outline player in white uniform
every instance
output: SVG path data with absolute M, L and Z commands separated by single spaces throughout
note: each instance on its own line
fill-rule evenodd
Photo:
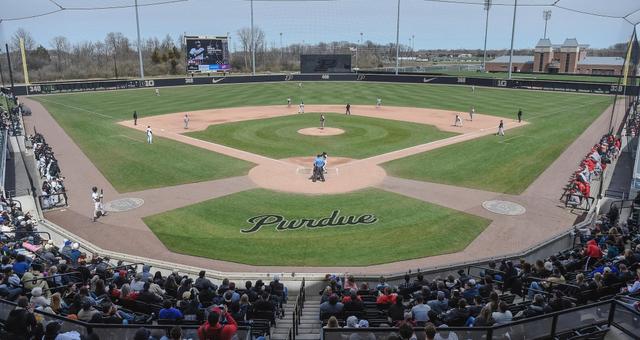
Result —
M 456 114 L 455 119 L 454 126 L 458 127 L 462 127 L 463 125 L 462 119 L 461 118 L 459 114 Z
M 156 96 L 160 96 L 159 89 L 157 88 L 156 87 L 155 92 Z
M 287 99 L 287 107 L 290 108 L 291 106 L 291 99 L 289 96 Z
M 98 192 L 98 188 L 94 186 L 93 188 L 92 186 L 92 194 L 91 194 L 93 205 L 94 203 L 93 222 L 95 222 L 99 217 L 103 216 L 107 216 L 107 212 L 104 210 L 102 202 L 103 196 L 102 191 Z
M 376 108 L 380 108 L 382 104 L 382 102 L 381 98 L 378 97 L 377 99 Z
M 472 92 L 473 93 L 475 93 L 475 85 L 473 85 L 471 86 Z
M 324 114 L 321 114 L 320 117 L 320 129 L 324 129 L 325 125 L 325 118 Z
M 473 105 L 469 113 L 470 119 L 470 121 L 473 121 L 473 117 L 475 113 L 475 108 Z
M 150 126 L 147 126 L 146 130 L 147 142 L 148 144 L 152 144 L 153 142 L 153 134 L 152 130 Z
M 299 113 L 304 113 L 304 104 L 302 101 L 299 105 Z
M 190 119 L 188 115 L 188 113 L 185 113 L 183 120 L 184 124 L 184 129 L 188 129 L 188 127 Z

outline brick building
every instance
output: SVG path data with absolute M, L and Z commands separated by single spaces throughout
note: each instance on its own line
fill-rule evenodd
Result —
M 533 56 L 514 56 L 512 62 L 513 72 L 552 73 L 569 74 L 621 75 L 624 63 L 624 59 L 620 57 L 588 57 L 587 53 L 589 45 L 579 44 L 575 38 L 570 38 L 565 40 L 563 44 L 559 45 L 553 45 L 549 39 L 540 39 L 538 43 L 535 47 Z M 509 56 L 501 56 L 486 63 L 486 70 L 489 72 L 508 72 Z

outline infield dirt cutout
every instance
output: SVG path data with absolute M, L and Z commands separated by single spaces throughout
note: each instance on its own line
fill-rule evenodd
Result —
M 329 155 L 326 177 L 326 182 L 313 182 L 309 180 L 312 167 L 313 155 L 278 160 L 218 144 L 183 135 L 187 132 L 204 130 L 211 125 L 258 119 L 270 118 L 297 114 L 297 107 L 275 106 L 247 107 L 180 112 L 156 116 L 138 118 L 138 124 L 134 126 L 133 121 L 123 121 L 118 124 L 139 130 L 143 133 L 147 126 L 151 127 L 156 136 L 168 138 L 254 163 L 257 166 L 250 170 L 249 177 L 255 184 L 266 189 L 295 193 L 316 194 L 332 194 L 349 192 L 378 185 L 385 179 L 386 173 L 380 164 L 456 143 L 495 133 L 501 118 L 476 113 L 470 122 L 468 114 L 453 111 L 405 107 L 383 107 L 352 105 L 351 112 L 355 115 L 432 125 L 440 130 L 461 133 L 455 136 L 358 160 Z M 297 131 L 301 133 L 327 137 L 344 133 L 342 129 L 310 127 Z M 306 111 L 319 113 L 344 112 L 344 105 L 306 105 Z M 505 120 L 505 129 L 526 125 L 527 122 L 518 123 L 513 121 Z M 453 126 L 456 114 L 460 114 L 464 121 L 463 127 Z M 185 112 L 190 116 L 189 128 L 185 129 L 183 123 Z

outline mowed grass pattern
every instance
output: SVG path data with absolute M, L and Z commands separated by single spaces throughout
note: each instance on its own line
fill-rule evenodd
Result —
M 376 189 L 369 189 L 348 194 L 313 196 L 289 194 L 257 189 L 234 194 L 164 213 L 144 218 L 145 222 L 161 241 L 173 252 L 254 265 L 327 266 L 363 266 L 461 251 L 486 228 L 490 220 Z M 248 234 L 239 232 L 252 226 L 246 220 L 252 217 L 265 214 L 283 215 L 286 219 L 314 218 L 319 219 L 329 216 L 336 209 L 340 210 L 340 216 L 373 214 L 379 219 L 375 224 L 276 231 L 274 226 L 265 227 L 254 233 Z
M 153 89 L 115 91 L 35 97 L 42 102 L 66 131 L 119 191 L 131 191 L 245 174 L 250 164 L 193 147 L 158 138 L 152 148 L 145 146 L 143 133 L 116 125 L 117 121 L 131 119 L 132 110 L 138 110 L 143 125 L 145 116 L 184 111 L 238 106 L 285 105 L 288 96 L 296 103 L 303 99 L 306 104 L 362 104 L 375 105 L 376 97 L 381 97 L 384 105 L 446 109 L 467 112 L 473 104 L 477 112 L 510 118 L 514 118 L 519 107 L 525 112 L 524 118 L 533 122 L 530 126 L 508 133 L 508 138 L 520 133 L 527 136 L 502 143 L 490 137 L 423 154 L 404 163 L 391 164 L 389 170 L 395 175 L 512 193 L 519 192 L 526 188 L 611 101 L 610 97 L 593 95 L 482 88 L 477 87 L 474 94 L 467 86 L 444 86 L 420 84 L 395 84 L 352 82 L 309 82 L 299 88 L 296 83 L 280 83 L 198 86 L 160 89 L 161 96 L 155 96 Z
M 298 133 L 299 129 L 319 126 L 320 113 L 307 113 L 298 115 L 215 125 L 211 126 L 203 131 L 189 133 L 190 136 L 267 156 L 274 158 L 285 158 L 297 156 L 313 156 L 323 151 L 332 156 L 355 158 L 360 159 L 448 137 L 456 134 L 442 131 L 433 126 L 359 116 L 346 116 L 342 114 L 325 114 L 327 127 L 340 128 L 346 130 L 344 134 L 333 136 L 309 136 Z

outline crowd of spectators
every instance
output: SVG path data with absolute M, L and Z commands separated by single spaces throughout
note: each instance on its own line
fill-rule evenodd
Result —
M 421 273 L 414 277 L 406 275 L 402 283 L 395 285 L 389 284 L 382 276 L 376 285 L 356 282 L 353 276 L 327 275 L 327 287 L 321 293 L 320 318 L 327 328 L 399 327 L 399 333 L 406 326 L 468 327 L 490 326 L 507 324 L 513 321 L 559 311 L 620 294 L 640 297 L 640 231 L 634 221 L 618 223 L 618 212 L 614 210 L 601 218 L 589 232 L 583 235 L 581 245 L 548 258 L 530 262 L 524 260 L 491 262 L 474 276 L 462 270 L 453 275 L 426 280 Z M 353 333 L 353 339 L 364 337 L 367 333 Z M 633 307 L 640 311 L 640 302 Z
M 201 339 L 230 339 L 237 330 L 239 325 L 247 324 L 252 318 L 267 319 L 274 323 L 283 311 L 282 305 L 286 302 L 287 291 L 277 274 L 270 283 L 246 281 L 242 288 L 225 278 L 218 286 L 207 278 L 204 270 L 196 278 L 176 272 L 164 276 L 160 271 L 152 272 L 149 265 L 141 266 L 142 271 L 136 271 L 137 267 L 83 252 L 79 244 L 68 240 L 60 244 L 39 237 L 31 217 L 22 213 L 12 204 L 3 200 L 1 218 L 4 227 L 2 235 L 0 287 L 0 298 L 18 303 L 4 324 L 4 333 L 18 339 L 40 338 L 48 332 L 54 332 L 56 327 L 42 322 L 42 318 L 35 310 L 69 319 L 99 324 L 175 324 L 199 326 L 198 333 Z M 72 334 L 67 334 L 71 339 L 80 338 Z
M 27 112 L 30 114 L 30 110 L 22 104 L 18 102 L 17 98 L 13 97 L 10 93 L 6 94 L 4 92 L 0 92 L 0 129 L 10 131 L 12 135 L 17 136 L 22 135 L 23 130 L 20 115 Z
M 605 134 L 589 151 L 580 164 L 577 170 L 573 175 L 567 188 L 566 199 L 566 205 L 576 207 L 581 206 L 585 200 L 591 197 L 591 183 L 596 179 L 600 177 L 602 173 L 610 163 L 618 157 L 621 147 L 621 139 L 611 134 Z
M 65 190 L 64 181 L 58 162 L 51 147 L 47 143 L 43 135 L 39 133 L 36 133 L 29 137 L 33 150 L 35 156 L 37 168 L 41 177 L 42 184 L 41 189 L 41 200 L 42 208 L 45 209 L 68 204 Z

